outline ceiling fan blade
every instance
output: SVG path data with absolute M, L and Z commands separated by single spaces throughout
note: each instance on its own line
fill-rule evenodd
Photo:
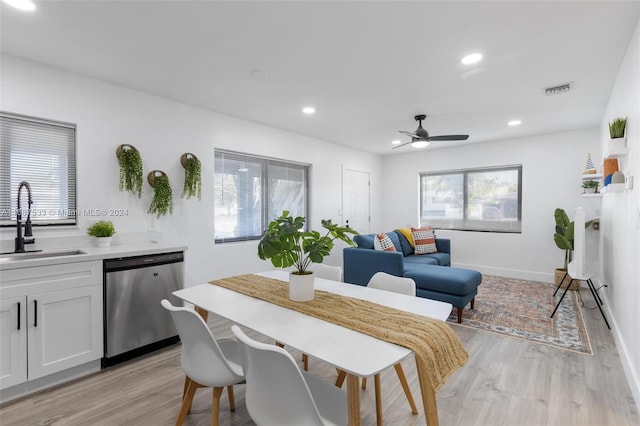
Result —
M 409 136 L 413 138 L 417 138 L 418 136 L 413 132 L 404 131 L 400 130 L 399 133 Z
M 439 136 L 430 136 L 429 139 L 431 141 L 448 141 L 467 140 L 469 137 L 469 135 L 443 135 Z
M 402 147 L 410 144 L 416 141 L 413 140 L 412 138 L 412 140 L 398 145 L 393 146 L 392 149 L 394 149 Z

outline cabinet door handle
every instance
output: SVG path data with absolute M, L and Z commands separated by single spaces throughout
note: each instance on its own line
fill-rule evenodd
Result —
M 37 300 L 34 300 L 34 327 L 37 327 L 37 313 L 38 315 L 37 306 Z
M 19 302 L 17 302 L 17 330 L 20 330 L 21 328 L 21 303 Z

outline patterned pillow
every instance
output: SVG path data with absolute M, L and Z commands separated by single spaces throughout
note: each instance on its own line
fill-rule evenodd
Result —
M 376 238 L 374 240 L 374 249 L 384 251 L 396 251 L 395 247 L 392 241 L 389 236 L 384 233 L 376 234 Z
M 415 254 L 418 255 L 436 253 L 437 251 L 434 232 L 432 227 L 425 227 L 421 228 L 411 228 L 412 233 L 415 244 Z

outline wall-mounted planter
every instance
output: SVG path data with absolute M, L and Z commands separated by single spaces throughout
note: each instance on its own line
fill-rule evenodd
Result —
M 187 199 L 195 196 L 199 199 L 201 199 L 201 162 L 193 153 L 184 153 L 180 159 L 181 164 L 185 170 L 185 177 L 182 197 Z
M 143 175 L 142 160 L 139 152 L 133 145 L 124 144 L 117 146 L 116 155 L 120 169 L 119 174 L 119 191 L 128 191 L 136 195 L 140 198 L 141 196 Z
M 147 213 L 155 214 L 159 217 L 168 213 L 172 213 L 173 205 L 172 192 L 168 176 L 162 170 L 153 170 L 148 174 L 147 179 L 150 185 L 154 190 L 154 196 Z

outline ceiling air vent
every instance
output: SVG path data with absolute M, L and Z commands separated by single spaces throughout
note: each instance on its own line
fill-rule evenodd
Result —
M 571 87 L 571 83 L 567 83 L 565 84 L 564 84 L 552 87 L 549 87 L 545 89 L 545 95 L 550 96 L 548 95 L 553 95 L 563 93 L 570 91 Z

